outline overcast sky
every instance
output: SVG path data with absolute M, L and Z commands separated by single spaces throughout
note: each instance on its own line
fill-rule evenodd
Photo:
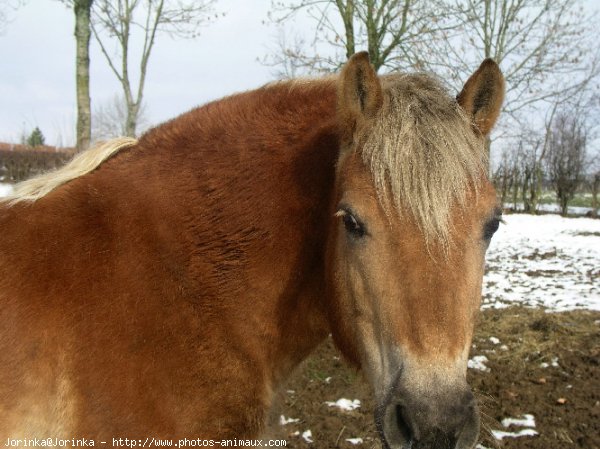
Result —
M 272 70 L 256 61 L 274 45 L 275 29 L 264 24 L 271 0 L 219 0 L 217 9 L 227 14 L 202 30 L 200 37 L 194 40 L 174 40 L 164 34 L 158 38 L 149 63 L 145 94 L 147 114 L 151 123 L 156 124 L 173 117 L 195 106 L 231 93 L 256 87 L 273 79 Z M 26 4 L 11 14 L 12 19 L 0 36 L 0 141 L 18 142 L 23 132 L 29 132 L 36 126 L 40 127 L 48 144 L 73 145 L 76 113 L 75 92 L 75 42 L 73 34 L 74 22 L 73 12 L 57 0 L 29 0 Z M 121 92 L 120 87 L 95 43 L 91 47 L 91 81 L 92 105 L 110 102 L 113 97 Z
M 145 110 L 149 124 L 158 124 L 194 107 L 229 94 L 257 87 L 274 79 L 273 69 L 260 64 L 257 59 L 264 57 L 275 46 L 277 34 L 275 27 L 264 24 L 272 0 L 218 0 L 216 9 L 225 15 L 202 29 L 200 37 L 194 40 L 174 39 L 164 34 L 158 37 L 150 59 L 144 95 Z M 75 140 L 76 105 L 75 100 L 75 60 L 74 13 L 57 0 L 3 0 L 10 2 L 22 1 L 25 5 L 10 14 L 11 20 L 0 32 L 0 141 L 19 142 L 23 134 L 28 134 L 38 125 L 46 137 L 46 143 L 54 145 L 73 145 Z M 91 53 L 91 82 L 92 108 L 112 102 L 116 95 L 121 95 L 121 88 L 96 44 L 92 38 Z M 315 23 L 299 16 L 292 32 L 312 30 Z M 599 0 L 584 0 L 584 4 L 594 8 Z M 130 70 L 137 75 L 134 65 L 130 65 Z

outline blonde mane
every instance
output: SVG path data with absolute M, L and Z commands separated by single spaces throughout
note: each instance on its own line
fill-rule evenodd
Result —
M 365 136 L 359 136 L 363 142 L 362 158 L 371 171 L 380 200 L 387 210 L 393 205 L 400 211 L 408 211 L 422 230 L 428 241 L 435 239 L 446 244 L 450 241 L 450 210 L 454 204 L 464 205 L 467 192 L 478 183 L 484 173 L 485 161 L 484 140 L 473 132 L 472 121 L 458 104 L 433 77 L 422 74 L 400 74 L 381 77 L 385 100 L 372 128 L 365 130 Z
M 129 137 L 123 137 L 99 143 L 93 147 L 83 152 L 78 154 L 68 163 L 64 166 L 54 171 L 48 172 L 17 184 L 11 194 L 2 200 L 12 204 L 23 202 L 33 202 L 43 197 L 60 186 L 70 181 L 94 170 L 105 161 L 121 150 L 137 144 L 137 140 Z

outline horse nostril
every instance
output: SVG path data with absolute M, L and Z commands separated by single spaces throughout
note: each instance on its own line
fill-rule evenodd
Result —
M 386 449 L 396 448 L 400 448 L 404 449 L 412 447 L 413 444 L 418 435 L 417 431 L 411 420 L 406 408 L 402 405 L 394 401 L 390 401 L 379 409 L 379 419 L 375 419 Z
M 396 405 L 396 420 L 397 428 L 401 437 L 407 445 L 413 440 L 414 436 L 412 427 L 406 419 L 403 412 L 403 407 L 399 405 Z
M 461 449 L 472 448 L 476 443 L 479 431 L 479 418 L 475 402 L 472 393 L 468 392 L 436 400 L 429 398 L 415 398 L 405 394 L 397 398 L 393 397 L 378 407 L 376 411 L 376 423 L 386 449 Z

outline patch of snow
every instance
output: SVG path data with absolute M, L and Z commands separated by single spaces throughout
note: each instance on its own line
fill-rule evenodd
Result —
M 541 368 L 547 368 L 550 366 L 555 367 L 559 367 L 558 361 L 558 357 L 553 357 L 550 363 L 544 362 L 543 361 L 540 365 Z
M 325 402 L 328 406 L 333 407 L 337 407 L 345 411 L 351 411 L 356 409 L 360 407 L 361 403 L 361 401 L 357 399 L 351 400 L 343 398 L 342 398 L 334 402 Z
M 313 443 L 312 434 L 311 430 L 307 430 L 302 433 L 302 438 L 308 443 Z
M 332 378 L 333 377 L 328 377 L 324 379 L 324 382 L 328 384 L 329 384 Z
M 492 430 L 491 432 L 495 439 L 500 440 L 507 438 L 516 438 L 526 436 L 534 436 L 538 435 L 538 432 L 530 428 L 526 428 L 516 432 L 508 432 L 504 431 Z
M 346 441 L 353 445 L 363 444 L 363 439 L 361 438 L 347 438 Z
M 484 277 L 482 308 L 503 308 L 515 303 L 529 307 L 541 307 L 551 311 L 561 311 L 577 309 L 600 310 L 600 285 L 597 281 L 600 270 L 600 220 L 588 218 L 566 218 L 555 215 L 536 216 L 521 214 L 513 214 L 504 216 L 506 224 L 502 225 L 492 240 L 486 257 L 487 263 L 487 271 Z
M 496 345 L 500 343 L 500 341 L 497 337 L 491 336 L 490 338 L 489 336 L 489 340 L 492 344 Z
M 1 183 L 0 184 L 0 197 L 5 197 L 11 194 L 13 190 L 13 186 L 11 184 Z
M 295 423 L 300 421 L 300 419 L 288 418 L 287 419 L 284 415 L 280 415 L 279 423 L 283 426 L 291 423 Z
M 489 361 L 487 357 L 483 355 L 478 355 L 480 356 L 475 356 L 471 359 L 468 360 L 468 368 L 474 369 L 486 372 L 488 372 L 491 370 L 484 364 Z
M 534 416 L 530 414 L 525 414 L 520 418 L 506 418 L 501 421 L 502 425 L 507 428 L 511 426 L 526 427 L 536 428 L 535 420 Z
M 503 351 L 507 351 L 509 349 L 507 345 L 504 344 L 500 346 L 500 349 Z

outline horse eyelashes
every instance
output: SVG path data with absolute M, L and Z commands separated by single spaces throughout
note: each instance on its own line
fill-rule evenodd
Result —
M 487 222 L 484 228 L 484 239 L 486 240 L 490 240 L 497 230 L 498 230 L 501 220 L 500 218 L 493 218 L 493 219 Z
M 355 219 L 355 217 L 349 214 L 346 214 L 343 219 L 346 230 L 350 233 L 358 237 L 362 237 L 364 234 L 364 229 L 360 223 Z
M 336 217 L 341 217 L 346 231 L 349 235 L 355 238 L 360 238 L 364 237 L 367 233 L 364 225 L 354 214 L 350 209 L 345 207 L 341 207 L 335 214 Z

